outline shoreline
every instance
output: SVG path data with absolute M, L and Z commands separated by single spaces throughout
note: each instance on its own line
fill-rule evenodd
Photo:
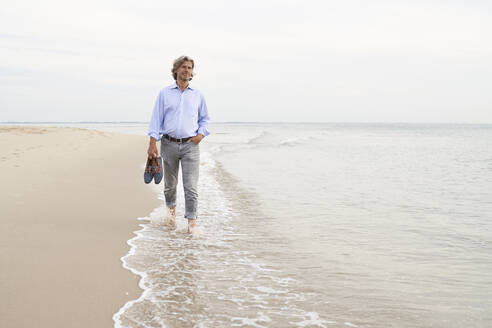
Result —
M 0 226 L 4 237 L 0 242 L 0 290 L 3 296 L 0 302 L 0 326 L 17 327 L 35 326 L 40 327 L 114 327 L 113 315 L 130 300 L 138 298 L 142 292 L 138 285 L 139 277 L 123 267 L 121 259 L 131 249 L 127 242 L 139 228 L 137 218 L 146 216 L 160 204 L 154 189 L 143 183 L 143 168 L 148 138 L 79 128 L 16 126 L 0 126 L 0 163 L 3 194 L 0 206 Z

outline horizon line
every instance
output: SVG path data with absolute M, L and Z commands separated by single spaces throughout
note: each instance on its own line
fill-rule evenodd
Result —
M 397 121 L 342 121 L 287 121 L 289 122 L 283 121 L 215 121 L 210 124 L 432 124 L 452 124 L 475 125 L 492 125 L 492 123 L 481 123 L 459 122 L 419 122 Z M 0 124 L 72 124 L 105 124 L 110 123 L 127 124 L 131 123 L 132 124 L 138 123 L 139 124 L 148 124 L 150 121 L 0 121 Z

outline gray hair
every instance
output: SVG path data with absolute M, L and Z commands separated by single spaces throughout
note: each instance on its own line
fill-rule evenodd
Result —
M 192 63 L 192 68 L 194 68 L 194 60 L 188 56 L 181 56 L 175 60 L 173 64 L 172 73 L 174 80 L 177 80 L 177 71 L 180 66 L 186 61 L 188 61 Z M 190 81 L 192 80 L 193 74 L 192 72 L 191 76 Z

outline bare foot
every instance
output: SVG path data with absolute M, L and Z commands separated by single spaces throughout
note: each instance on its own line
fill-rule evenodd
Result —
M 193 234 L 194 231 L 196 226 L 196 219 L 188 219 L 188 233 Z
M 176 208 L 168 208 L 169 212 L 169 225 L 175 227 L 176 225 Z

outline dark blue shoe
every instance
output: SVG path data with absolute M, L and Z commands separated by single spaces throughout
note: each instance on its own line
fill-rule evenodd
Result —
M 144 173 L 144 182 L 147 184 L 151 182 L 153 177 L 152 168 L 152 159 L 148 158 L 147 161 Z
M 155 166 L 153 171 L 154 173 L 154 180 L 155 184 L 159 184 L 161 181 L 163 177 L 163 168 L 162 157 L 159 156 L 158 158 L 154 160 L 154 166 Z

